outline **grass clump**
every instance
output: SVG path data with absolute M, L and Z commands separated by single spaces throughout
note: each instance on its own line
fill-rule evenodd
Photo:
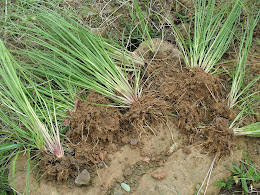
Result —
M 40 149 L 40 150 L 49 152 L 57 158 L 61 158 L 64 154 L 60 141 L 60 133 L 58 127 L 55 111 L 54 109 L 52 118 L 49 107 L 39 93 L 35 87 L 35 97 L 28 92 L 21 80 L 18 73 L 19 66 L 6 48 L 0 39 L 0 65 L 1 63 L 0 71 L 0 75 L 2 79 L 0 85 L 0 96 L 2 100 L 0 112 L 0 116 L 2 123 L 6 125 L 1 130 L 1 138 L 5 139 L 1 146 L 4 152 L 8 149 L 23 148 L 27 149 L 32 147 Z M 41 113 L 41 118 L 37 115 Z
M 138 57 L 134 57 L 131 53 L 125 51 L 113 42 L 107 40 L 93 33 L 88 29 L 79 24 L 78 22 L 66 16 L 62 16 L 56 12 L 47 8 L 41 7 L 33 7 L 39 12 L 35 13 L 35 21 L 24 21 L 20 23 L 26 23 L 26 26 L 20 25 L 14 26 L 10 31 L 17 36 L 24 36 L 26 49 L 20 53 L 30 57 L 33 63 L 38 65 L 33 67 L 27 67 L 42 76 L 45 74 L 55 80 L 57 84 L 64 83 L 89 90 L 93 90 L 113 100 L 117 105 L 124 106 L 128 106 L 135 102 L 140 98 L 142 90 L 140 83 L 140 68 L 133 63 L 143 63 Z M 40 70 L 39 65 L 43 67 Z M 130 76 L 126 75 L 130 72 Z
M 183 55 L 184 62 L 188 67 L 193 68 L 199 66 L 207 73 L 213 73 L 216 63 L 221 60 L 222 57 L 229 47 L 232 41 L 239 23 L 238 19 L 240 15 L 242 7 L 247 11 L 248 16 L 246 29 L 242 29 L 243 34 L 236 37 L 240 39 L 240 44 L 238 62 L 236 66 L 236 70 L 232 78 L 232 86 L 228 98 L 228 106 L 231 108 L 238 104 L 241 111 L 230 125 L 230 129 L 235 128 L 234 131 L 235 135 L 250 135 L 259 137 L 260 125 L 257 123 L 242 128 L 238 128 L 238 121 L 241 121 L 246 113 L 249 113 L 249 107 L 253 100 L 259 92 L 250 92 L 250 88 L 259 80 L 260 76 L 255 77 L 251 82 L 245 85 L 244 80 L 246 73 L 246 62 L 252 42 L 252 38 L 254 30 L 259 20 L 259 12 L 253 17 L 253 11 L 248 11 L 242 1 L 238 0 L 233 3 L 232 10 L 227 1 L 218 9 L 214 0 L 207 1 L 197 0 L 194 4 L 194 18 L 193 22 L 189 27 L 189 29 L 185 29 L 188 38 L 185 38 L 174 24 L 170 21 L 177 44 Z M 189 33 L 193 28 L 194 34 Z
M 252 88 L 255 83 L 260 79 L 260 75 L 257 76 L 251 81 L 247 84 L 244 82 L 246 74 L 246 63 L 249 53 L 252 42 L 253 36 L 253 32 L 255 28 L 259 21 L 260 12 L 258 12 L 255 18 L 252 14 L 249 14 L 247 20 L 247 24 L 246 28 L 243 33 L 241 38 L 237 64 L 235 73 L 232 79 L 232 84 L 230 93 L 228 99 L 228 104 L 230 108 L 233 108 L 236 104 L 240 110 L 240 112 L 231 124 L 229 128 L 234 128 L 234 135 L 245 135 L 255 137 L 260 137 L 260 123 L 258 122 L 239 128 L 239 124 L 243 119 L 244 115 L 250 114 L 252 102 L 259 98 L 259 91 L 252 92 L 251 88 Z
M 252 41 L 254 29 L 256 26 L 259 20 L 259 12 L 255 19 L 253 16 L 249 16 L 247 20 L 247 25 L 246 29 L 243 34 L 242 37 L 239 50 L 238 61 L 236 67 L 236 69 L 235 74 L 232 79 L 232 85 L 231 90 L 229 95 L 228 104 L 230 108 L 231 108 L 237 104 L 239 98 L 240 97 L 252 86 L 253 86 L 256 81 L 259 80 L 260 76 L 258 76 L 254 79 L 249 84 L 245 85 L 244 83 L 244 79 L 246 72 L 246 61 L 248 57 Z
M 188 29 L 184 28 L 187 34 L 187 39 L 183 36 L 175 25 L 170 21 L 174 32 L 174 36 L 176 40 L 178 46 L 183 55 L 184 63 L 189 67 L 193 68 L 197 66 L 201 67 L 206 73 L 211 72 L 215 65 L 222 57 L 229 47 L 236 29 L 237 28 L 238 18 L 240 14 L 243 1 L 239 0 L 234 2 L 233 7 L 231 11 L 227 10 L 230 8 L 228 1 L 222 5 L 220 9 L 217 9 L 215 0 L 204 1 L 202 0 L 196 0 L 194 4 L 195 8 L 195 14 L 193 24 Z M 189 33 L 191 29 L 194 29 L 194 36 Z M 227 12 L 229 15 L 225 18 Z

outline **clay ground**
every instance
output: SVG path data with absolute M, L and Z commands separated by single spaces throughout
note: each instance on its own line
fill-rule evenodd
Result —
M 110 104 L 109 100 L 93 92 L 88 93 L 86 101 L 78 101 L 75 112 L 68 112 L 70 127 L 66 140 L 67 154 L 63 159 L 55 160 L 50 156 L 46 155 L 42 158 L 40 166 L 42 178 L 38 183 L 35 179 L 35 173 L 31 174 L 30 190 L 32 194 L 73 194 L 77 195 L 86 194 L 181 194 L 185 195 L 194 194 L 201 184 L 209 171 L 212 163 L 214 164 L 209 181 L 204 183 L 201 193 L 207 188 L 207 194 L 218 194 L 221 189 L 212 183 L 231 175 L 225 166 L 231 167 L 233 161 L 238 163 L 243 159 L 242 151 L 247 151 L 258 169 L 260 164 L 260 142 L 258 138 L 235 137 L 229 129 L 229 125 L 236 115 L 236 111 L 228 109 L 226 99 L 231 84 L 223 77 L 207 74 L 199 68 L 191 69 L 185 68 L 179 51 L 171 43 L 155 39 L 154 44 L 158 49 L 154 57 L 142 43 L 136 51 L 145 58 L 145 63 L 143 68 L 145 82 L 142 99 L 127 109 L 121 109 L 114 107 L 107 107 L 90 104 Z M 22 192 L 25 186 L 26 169 L 21 155 L 17 163 L 19 171 L 15 180 L 15 189 Z M 85 168 L 91 176 L 87 184 L 79 187 L 74 184 L 75 179 Z M 121 188 L 120 183 L 127 183 L 131 188 L 130 192 L 126 192 Z

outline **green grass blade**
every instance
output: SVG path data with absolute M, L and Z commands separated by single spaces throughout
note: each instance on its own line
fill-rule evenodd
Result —
M 50 77 L 60 82 L 70 82 L 74 85 L 89 90 L 93 90 L 106 96 L 123 106 L 128 106 L 139 99 L 141 94 L 140 83 L 140 68 L 132 64 L 137 60 L 124 50 L 120 50 L 103 38 L 94 34 L 89 30 L 79 24 L 74 20 L 68 17 L 63 17 L 54 11 L 47 8 L 40 7 L 37 14 L 37 24 L 26 20 L 27 26 L 18 25 L 12 28 L 12 32 L 18 36 L 22 35 L 27 38 L 24 44 L 28 48 L 21 53 L 30 57 L 37 66 L 32 71 L 40 71 L 36 73 L 41 75 L 46 74 Z M 124 70 L 126 67 L 134 72 L 135 80 L 131 81 Z M 124 59 L 119 62 L 125 63 L 118 67 L 118 59 Z M 45 70 L 39 70 L 38 65 L 43 65 Z M 39 51 L 35 46 L 40 47 Z M 10 26 L 13 24 L 10 21 Z M 45 51 L 42 51 L 43 47 Z
M 259 11 L 255 19 L 252 15 L 248 16 L 247 22 L 247 26 L 242 37 L 240 45 L 238 63 L 236 67 L 236 70 L 235 74 L 233 78 L 232 85 L 228 100 L 228 104 L 231 109 L 237 102 L 239 98 L 240 97 L 259 80 L 260 76 L 258 76 L 245 86 L 244 85 L 244 79 L 246 71 L 246 63 L 249 53 L 252 41 L 253 33 L 255 28 L 258 23 L 259 19 Z
M 234 134 L 239 136 L 243 135 L 253 137 L 260 137 L 260 122 L 256 122 L 256 123 L 251 124 L 243 127 L 237 128 L 232 129 L 234 130 Z
M 2 81 L 0 84 L 0 97 L 1 97 L 3 106 L 4 106 L 18 116 L 20 122 L 25 128 L 21 128 L 8 118 L 5 112 L 1 110 L 0 112 L 0 116 L 2 116 L 2 120 L 11 127 L 13 128 L 12 131 L 14 131 L 13 135 L 15 135 L 18 140 L 21 140 L 24 136 L 29 144 L 24 147 L 28 147 L 31 145 L 41 150 L 45 150 L 46 149 L 57 157 L 63 156 L 63 150 L 60 144 L 59 136 L 59 132 L 54 131 L 53 125 L 47 127 L 40 119 L 37 115 L 35 109 L 39 110 L 42 115 L 47 114 L 40 110 L 48 108 L 46 104 L 41 108 L 38 106 L 39 102 L 35 102 L 34 98 L 28 92 L 21 81 L 17 73 L 17 69 L 20 67 L 6 48 L 0 39 L 0 51 L 1 49 L 0 58 L 0 76 L 2 77 Z M 35 87 L 36 94 L 37 94 L 41 104 L 44 101 L 38 93 Z M 47 112 L 48 117 L 45 116 L 45 119 L 51 119 L 49 116 L 50 112 Z M 34 102 L 34 109 L 31 103 L 31 101 Z

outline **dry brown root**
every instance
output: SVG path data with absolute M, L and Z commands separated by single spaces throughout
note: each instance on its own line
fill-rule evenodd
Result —
M 167 102 L 162 98 L 160 98 L 158 94 L 152 93 L 147 93 L 142 96 L 140 100 L 131 105 L 131 106 L 123 115 L 125 124 L 128 124 L 128 128 L 131 128 L 133 133 L 136 135 L 140 136 L 144 133 L 152 133 L 156 135 L 156 131 L 155 131 L 149 126 L 152 124 L 160 123 L 162 122 L 166 122 L 167 118 L 167 111 L 170 107 L 170 104 Z

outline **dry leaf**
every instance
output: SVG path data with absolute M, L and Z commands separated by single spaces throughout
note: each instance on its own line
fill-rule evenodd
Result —
M 166 173 L 164 172 L 162 173 L 156 173 L 152 174 L 153 177 L 160 180 L 163 179 L 167 178 L 166 177 Z

